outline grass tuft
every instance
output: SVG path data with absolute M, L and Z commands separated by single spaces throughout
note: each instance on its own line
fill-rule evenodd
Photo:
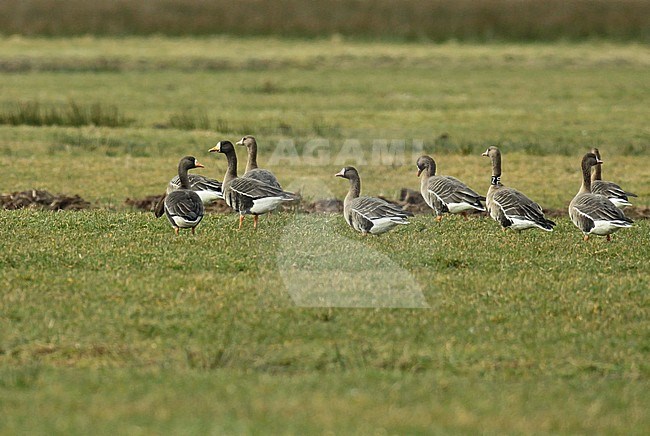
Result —
M 15 125 L 48 126 L 68 126 L 77 127 L 90 125 L 112 127 L 124 127 L 129 125 L 134 121 L 121 114 L 116 106 L 108 106 L 98 103 L 86 106 L 80 105 L 71 99 L 67 106 L 61 106 L 45 107 L 36 101 L 19 103 L 10 108 L 0 112 L 0 124 Z

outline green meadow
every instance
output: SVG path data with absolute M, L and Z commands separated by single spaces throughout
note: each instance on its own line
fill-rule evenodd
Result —
M 206 166 L 199 173 L 221 179 L 226 159 L 206 152 L 218 141 L 253 134 L 258 138 L 260 164 L 273 170 L 286 188 L 301 192 L 306 199 L 343 198 L 348 183 L 332 176 L 346 163 L 359 167 L 365 194 L 396 198 L 401 188 L 420 189 L 414 161 L 421 150 L 437 159 L 439 173 L 456 176 L 481 193 L 488 190 L 491 164 L 480 154 L 490 145 L 499 145 L 504 155 L 502 182 L 525 192 L 547 209 L 565 209 L 580 185 L 580 157 L 594 145 L 602 150 L 604 176 L 636 194 L 635 207 L 650 207 L 649 51 L 647 45 L 597 42 L 543 44 L 371 43 L 334 38 L 308 41 L 271 38 L 40 38 L 4 37 L 0 42 L 0 194 L 36 188 L 83 196 L 93 208 L 82 212 L 0 211 L 0 376 L 1 434 L 318 433 L 610 433 L 641 434 L 650 426 L 649 220 L 615 234 L 611 243 L 595 236 L 587 242 L 564 214 L 554 232 L 504 232 L 489 218 L 449 217 L 437 224 L 431 215 L 415 216 L 411 224 L 376 238 L 356 235 L 338 214 L 303 214 L 290 210 L 262 218 L 256 232 L 249 218 L 239 233 L 235 214 L 207 215 L 194 236 L 185 231 L 176 238 L 168 222 L 126 206 L 124 200 L 163 192 L 181 157 L 192 153 Z M 394 307 L 379 307 L 372 292 L 390 282 Z

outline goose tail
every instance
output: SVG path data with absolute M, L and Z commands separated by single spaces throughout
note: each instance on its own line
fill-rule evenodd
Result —
M 156 218 L 159 218 L 163 216 L 164 212 L 164 204 L 166 197 L 166 193 L 165 195 L 164 193 L 158 202 L 155 206 L 153 210 L 153 212 Z

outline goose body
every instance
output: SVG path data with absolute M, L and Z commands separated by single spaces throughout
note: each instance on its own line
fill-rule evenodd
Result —
M 384 233 L 399 225 L 409 224 L 408 217 L 413 215 L 411 212 L 405 211 L 398 206 L 381 199 L 373 197 L 360 197 L 360 179 L 357 170 L 352 167 L 346 167 L 334 176 L 350 179 L 350 189 L 344 200 L 344 208 L 343 213 L 347 224 L 355 230 L 364 234 L 379 234 Z
M 204 166 L 199 164 L 194 157 L 188 156 L 180 160 L 178 171 L 181 187 L 166 195 L 164 199 L 164 212 L 177 235 L 180 228 L 191 228 L 193 235 L 196 226 L 200 223 L 204 215 L 204 208 L 202 200 L 196 192 L 190 189 L 188 170 L 194 168 L 200 168 Z
M 491 158 L 493 168 L 490 188 L 486 196 L 486 207 L 491 217 L 501 225 L 504 230 L 508 228 L 519 231 L 534 228 L 538 228 L 547 231 L 552 231 L 556 223 L 550 220 L 545 217 L 541 206 L 516 189 L 506 187 L 502 185 L 500 181 L 501 173 L 501 157 L 500 150 L 496 147 L 491 146 L 483 155 Z
M 218 152 L 226 155 L 228 162 L 228 168 L 225 175 L 223 185 L 223 198 L 230 207 L 240 214 L 239 227 L 240 229 L 245 215 L 250 214 L 254 216 L 254 227 L 257 228 L 258 216 L 276 209 L 281 203 L 296 200 L 295 194 L 286 191 L 253 178 L 237 176 L 237 158 L 233 144 L 229 141 L 220 141 L 216 146 L 209 150 L 211 152 Z
M 282 189 L 278 180 L 272 172 L 266 169 L 259 168 L 257 164 L 257 144 L 255 139 L 252 135 L 248 135 L 241 138 L 241 140 L 236 143 L 237 145 L 246 146 L 248 155 L 247 164 L 243 177 L 246 177 L 254 179 L 275 187 L 279 189 Z
M 181 228 L 193 228 L 197 226 L 203 218 L 204 212 L 203 204 L 201 200 L 195 192 L 190 190 L 180 189 L 171 193 L 166 197 L 164 205 L 165 213 L 173 227 L 176 229 Z
M 594 194 L 599 194 L 607 197 L 617 208 L 622 209 L 632 205 L 629 201 L 629 197 L 637 197 L 637 195 L 631 192 L 627 192 L 616 183 L 602 180 L 602 174 L 601 164 L 599 163 L 594 166 L 591 173 L 591 192 Z M 601 157 L 598 149 L 593 147 L 592 152 L 600 162 Z
M 434 160 L 428 156 L 423 156 L 418 159 L 417 163 L 418 171 L 417 175 L 421 177 L 421 193 L 425 201 L 433 210 L 439 221 L 444 213 L 458 214 L 476 210 L 481 211 L 485 210 L 481 202 L 486 199 L 474 191 L 458 179 L 450 176 L 435 176 L 436 165 Z
M 591 179 L 590 172 L 592 167 L 603 163 L 594 153 L 587 153 L 583 158 L 582 163 L 583 181 L 578 194 L 574 197 L 569 206 L 569 215 L 573 223 L 577 227 L 583 232 L 585 241 L 588 239 L 590 234 L 605 236 L 610 240 L 610 235 L 614 232 L 622 228 L 632 227 L 633 221 L 625 216 L 621 209 L 620 209 L 604 195 L 593 193 L 591 187 Z
M 294 195 L 258 180 L 246 177 L 239 177 L 226 183 L 224 198 L 228 205 L 241 214 L 246 214 L 261 215 L 276 209 L 281 203 L 295 199 Z

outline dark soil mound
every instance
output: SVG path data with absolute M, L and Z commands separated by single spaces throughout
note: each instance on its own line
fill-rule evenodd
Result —
M 86 201 L 78 195 L 71 196 L 63 194 L 56 195 L 44 190 L 29 190 L 25 191 L 17 192 L 0 196 L 0 202 L 3 209 L 12 210 L 27 208 L 33 209 L 52 210 L 81 210 L 90 208 L 90 203 Z

